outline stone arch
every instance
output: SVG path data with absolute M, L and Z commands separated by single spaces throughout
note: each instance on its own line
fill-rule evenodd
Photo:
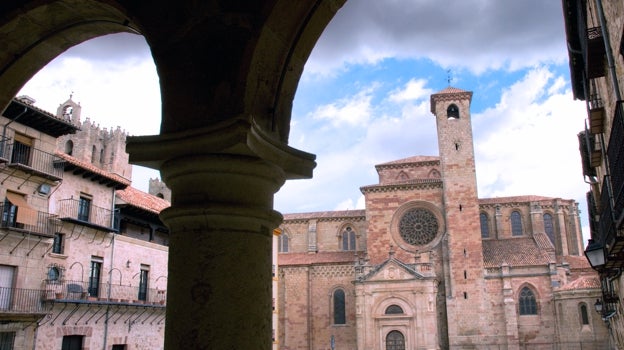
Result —
M 389 296 L 378 301 L 371 309 L 375 318 L 387 316 L 385 312 L 387 308 L 393 305 L 397 305 L 403 310 L 403 314 L 392 315 L 394 316 L 407 317 L 413 317 L 415 313 L 415 306 L 408 300 L 400 296 L 396 295 L 389 295 Z
M 336 234 L 338 240 L 338 244 L 339 250 L 348 251 L 354 251 L 359 248 L 358 241 L 360 234 L 355 228 L 352 222 L 348 222 L 343 224 L 342 224 Z
M 527 313 L 524 315 L 539 315 L 541 310 L 539 299 L 540 301 L 539 293 L 538 289 L 530 283 L 526 282 L 519 286 L 516 292 L 517 307 L 519 315 L 523 315 L 521 312 L 521 304 L 526 301 L 528 301 L 530 310 L 530 303 L 534 302 L 535 309 L 535 313 Z M 526 296 L 524 293 L 527 291 L 530 292 L 533 298 L 533 301 L 527 300 L 520 300 Z
M 124 13 L 121 7 L 98 1 L 38 1 L 16 2 L 4 5 L 1 13 L 5 19 L 0 26 L 0 33 L 10 41 L 11 45 L 0 52 L 0 105 L 6 106 L 10 100 L 27 81 L 45 65 L 72 46 L 102 35 L 124 32 L 138 33 L 137 25 L 131 22 Z M 56 12 L 56 16 L 49 15 Z M 71 11 L 66 10 L 71 7 Z
M 165 348 L 231 347 L 244 349 L 270 346 L 270 304 L 256 301 L 270 296 L 270 270 L 253 260 L 264 259 L 272 244 L 269 228 L 277 226 L 283 217 L 273 210 L 273 196 L 286 179 L 311 177 L 315 156 L 287 147 L 292 102 L 304 65 L 317 40 L 344 0 L 318 1 L 267 0 L 257 1 L 179 1 L 174 4 L 160 0 L 145 3 L 128 0 L 94 1 L 54 0 L 25 0 L 18 2 L 8 2 L 0 7 L 0 34 L 8 45 L 0 53 L 0 104 L 6 106 L 24 84 L 41 68 L 70 47 L 99 36 L 121 32 L 140 33 L 147 40 L 159 76 L 162 107 L 160 136 L 127 138 L 127 149 L 132 163 L 158 169 L 173 192 L 172 205 L 160 214 L 172 233 L 170 243 L 170 255 L 180 259 L 170 259 L 167 297 L 168 307 L 176 312 L 167 313 Z M 209 254 L 200 254 L 186 246 L 189 231 L 198 237 L 233 232 L 247 239 L 209 240 L 211 244 L 201 243 Z M 227 306 L 237 302 L 237 310 L 245 310 L 246 328 L 239 324 L 240 315 Z M 233 267 L 231 261 L 240 260 L 241 253 L 249 264 Z M 215 268 L 208 273 L 199 268 L 209 261 Z M 243 278 L 247 282 L 238 289 L 227 288 Z M 217 324 L 221 332 L 215 337 L 206 336 Z M 197 264 L 188 264 L 183 254 L 192 254 Z M 213 295 L 219 302 L 205 303 L 205 295 Z M 223 188 L 237 188 L 236 196 Z M 189 332 L 199 336 L 186 337 Z M 216 315 L 208 319 L 201 315 Z

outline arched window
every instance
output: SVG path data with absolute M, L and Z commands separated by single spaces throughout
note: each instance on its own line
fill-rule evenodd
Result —
M 349 226 L 347 226 L 341 235 L 342 249 L 343 251 L 347 251 L 356 250 L 356 235 L 352 228 Z
M 68 140 L 65 144 L 65 153 L 69 155 L 72 155 L 73 151 L 73 144 L 72 140 Z
M 537 305 L 535 296 L 532 290 L 528 287 L 524 287 L 521 291 L 519 297 L 519 315 L 537 315 Z
M 282 234 L 278 236 L 278 252 L 285 253 L 287 253 L 289 250 L 289 239 L 287 235 L 283 234 Z
M 552 243 L 555 244 L 555 240 L 553 222 L 553 218 L 551 214 L 547 213 L 543 214 L 544 228 L 545 232 Z
M 512 236 L 520 236 L 523 234 L 522 223 L 521 214 L 517 211 L 513 211 L 511 214 L 511 220 Z
M 91 159 L 91 163 L 95 163 L 96 157 L 96 151 L 97 153 L 96 147 L 94 144 L 92 147 Z
M 386 350 L 405 350 L 405 340 L 404 336 L 401 332 L 394 330 L 390 332 L 389 332 L 386 337 Z
M 589 325 L 589 319 L 588 315 L 587 306 L 586 304 L 582 303 L 579 308 L 580 314 L 581 324 L 584 325 Z
M 459 108 L 454 104 L 450 104 L 447 109 L 447 118 L 459 119 Z
M 399 306 L 395 304 L 388 306 L 385 311 L 386 316 L 387 315 L 394 314 L 402 314 L 404 313 L 403 309 Z
M 489 236 L 489 222 L 487 214 L 483 213 L 480 213 L 480 218 L 481 234 L 482 238 L 488 238 Z
M 336 289 L 333 294 L 333 314 L 334 324 L 346 324 L 345 300 L 345 294 L 344 290 L 340 289 Z
M 103 147 L 100 151 L 100 157 L 99 159 L 101 164 L 104 164 L 105 160 L 104 159 L 104 149 Z

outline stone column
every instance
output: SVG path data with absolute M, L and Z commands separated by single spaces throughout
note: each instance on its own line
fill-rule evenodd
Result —
M 273 197 L 288 177 L 311 175 L 314 156 L 300 152 L 266 138 L 253 124 L 243 119 L 223 123 L 210 128 L 168 135 L 129 138 L 127 147 L 133 163 L 152 166 L 160 170 L 164 180 L 172 191 L 172 205 L 161 213 L 161 218 L 170 230 L 170 240 L 165 349 L 271 349 L 271 306 L 272 230 L 280 224 L 283 217 L 273 209 Z

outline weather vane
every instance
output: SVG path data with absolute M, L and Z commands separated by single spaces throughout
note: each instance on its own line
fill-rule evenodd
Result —
M 453 79 L 452 78 L 452 71 L 453 70 L 449 69 L 447 71 L 447 81 L 449 86 L 451 86 L 451 83 Z

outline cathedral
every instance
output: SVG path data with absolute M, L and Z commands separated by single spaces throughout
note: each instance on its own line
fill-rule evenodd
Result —
M 604 349 L 608 340 L 607 329 L 599 314 L 594 311 L 594 302 L 601 296 L 599 280 L 583 255 L 583 243 L 578 204 L 574 200 L 533 195 L 490 198 L 478 198 L 470 109 L 472 92 L 450 87 L 430 96 L 431 110 L 436 120 L 440 156 L 416 156 L 376 165 L 379 183 L 359 187 L 365 198 L 365 209 L 357 210 L 285 214 L 278 241 L 277 306 L 279 318 L 277 341 L 281 350 L 314 349 L 383 349 L 387 350 L 450 349 Z

